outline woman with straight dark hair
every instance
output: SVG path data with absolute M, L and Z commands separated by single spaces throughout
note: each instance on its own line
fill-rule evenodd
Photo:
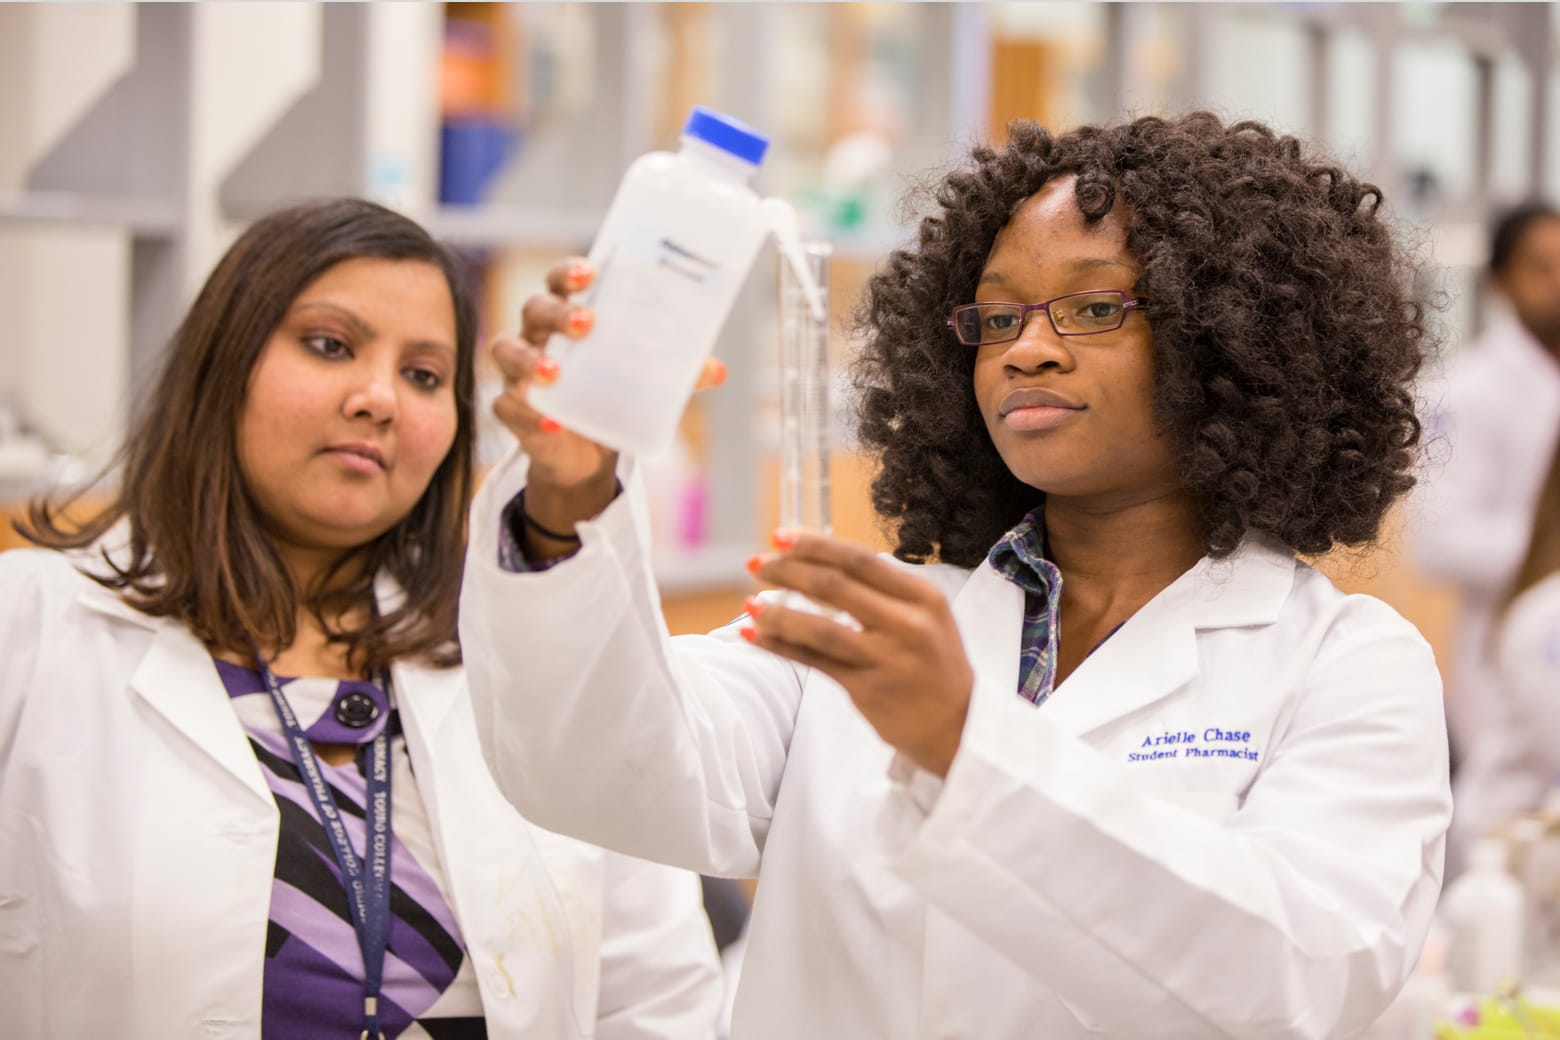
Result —
M 280 210 L 248 228 L 218 263 L 180 327 L 124 447 L 109 504 L 75 522 L 87 499 L 35 502 L 21 531 L 40 547 L 0 554 L 0 997 L 8 1034 L 23 1037 L 506 1037 L 690 1038 L 711 1036 L 720 992 L 714 952 L 694 875 L 620 856 L 532 827 L 503 801 L 481 760 L 455 625 L 472 482 L 475 307 L 459 262 L 412 221 L 367 201 L 333 200 Z

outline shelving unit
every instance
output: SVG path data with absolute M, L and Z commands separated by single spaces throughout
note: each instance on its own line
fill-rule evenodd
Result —
M 438 68 L 443 12 L 438 5 L 351 5 L 293 4 L 291 32 L 306 45 L 299 70 L 274 85 L 246 82 L 243 89 L 269 94 L 247 126 L 215 128 L 229 139 L 224 157 L 211 157 L 198 95 L 231 92 L 243 55 L 220 53 L 256 26 L 234 26 L 232 11 L 198 5 L 142 5 L 129 17 L 127 70 L 81 113 L 69 131 L 30 160 L 20 184 L 0 184 L 0 258 L 21 229 L 99 232 L 125 250 L 119 269 L 129 309 L 122 335 L 98 349 L 119 357 L 120 381 L 99 394 L 132 400 L 199 281 L 239 227 L 289 198 L 359 193 L 387 201 L 420 220 L 439 238 L 476 253 L 521 249 L 564 255 L 587 247 L 623 168 L 639 153 L 673 143 L 656 137 L 666 118 L 654 82 L 664 68 L 654 44 L 664 14 L 653 4 L 599 4 L 588 9 L 596 74 L 588 103 L 527 137 L 518 160 L 498 176 L 489 202 L 473 207 L 437 205 Z M 671 593 L 738 583 L 759 531 L 763 446 L 753 429 L 774 338 L 774 259 L 761 257 L 716 351 L 729 363 L 728 387 L 705 400 L 708 542 L 697 550 L 669 555 L 657 566 L 663 589 Z M 906 153 L 915 167 L 939 164 L 946 140 L 971 137 L 983 119 L 981 18 L 975 11 L 931 5 L 920 14 L 934 42 L 924 96 L 928 117 L 918 122 Z M 768 5 L 715 5 L 678 16 L 709 19 L 706 30 L 721 42 L 703 76 L 704 100 L 762 127 L 775 124 L 774 89 L 782 73 L 767 45 L 787 11 Z M 873 261 L 904 239 L 899 228 L 866 229 L 840 242 L 840 256 Z M 50 29 L 47 9 L 7 14 L 17 48 Z M 39 69 L 31 89 L 48 90 L 50 70 Z M 103 163 L 103 155 L 124 155 L 124 163 Z
M 140 239 L 155 240 L 176 238 L 183 226 L 182 211 L 175 200 L 131 196 L 87 195 L 68 192 L 48 192 L 38 191 L 0 202 L 0 224 L 103 228 L 122 230 Z

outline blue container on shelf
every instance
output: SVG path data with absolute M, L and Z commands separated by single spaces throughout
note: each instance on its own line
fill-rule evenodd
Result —
M 439 197 L 441 204 L 472 205 L 485 201 L 489 184 L 506 162 L 516 144 L 516 132 L 500 119 L 483 116 L 451 116 L 441 126 Z

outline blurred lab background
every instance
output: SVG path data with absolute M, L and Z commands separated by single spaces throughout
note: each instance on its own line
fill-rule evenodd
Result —
M 121 435 L 129 404 L 198 283 L 246 220 L 290 198 L 335 193 L 362 194 L 401 208 L 468 252 L 482 279 L 486 333 L 516 327 L 519 306 L 552 259 L 585 250 L 625 166 L 650 148 L 672 148 L 689 107 L 703 102 L 746 120 L 773 136 L 758 186 L 797 205 L 809 234 L 834 242 L 833 307 L 848 314 L 867 275 L 914 227 L 902 197 L 979 140 L 1002 140 L 1008 120 L 1027 116 L 1055 126 L 1205 106 L 1314 138 L 1383 188 L 1404 234 L 1428 251 L 1452 349 L 1486 324 L 1482 278 L 1489 216 L 1503 204 L 1560 190 L 1560 90 L 1549 57 L 1560 23 L 1549 4 L 894 4 L 469 4 L 0 4 L 0 312 L 8 316 L 0 367 L 0 509 L 43 487 L 92 473 Z M 695 403 L 680 449 L 656 466 L 662 581 L 675 629 L 710 628 L 738 612 L 740 563 L 772 524 L 777 406 L 773 257 L 762 258 L 721 342 L 732 383 Z M 1347 568 L 1441 640 L 1446 606 L 1390 553 Z M 879 541 L 845 429 L 840 430 L 834 501 L 836 529 Z M 845 364 L 852 345 L 837 321 L 836 361 Z M 502 452 L 502 433 L 490 425 L 484 454 Z
M 117 445 L 129 407 L 203 276 L 246 221 L 290 198 L 362 194 L 403 210 L 467 253 L 480 282 L 485 336 L 517 326 L 519 306 L 555 259 L 585 251 L 624 168 L 645 150 L 673 147 L 690 106 L 704 103 L 750 122 L 773 138 L 757 186 L 796 205 L 808 234 L 834 243 L 832 359 L 843 368 L 853 348 L 844 322 L 871 270 L 910 236 L 918 209 L 901 200 L 980 140 L 1002 141 L 1008 120 L 1031 117 L 1053 126 L 1207 107 L 1311 138 L 1381 188 L 1403 241 L 1421 252 L 1446 356 L 1427 368 L 1425 397 L 1434 399 L 1437 375 L 1503 315 L 1486 277 L 1491 220 L 1508 205 L 1560 195 L 1560 80 L 1553 59 L 1560 17 L 1548 3 L 1070 3 L 0 4 L 0 516 L 14 514 L 31 494 L 92 475 Z M 695 400 L 676 450 L 651 466 L 659 578 L 673 631 L 703 631 L 733 618 L 747 589 L 742 563 L 775 524 L 779 393 L 776 366 L 775 264 L 762 257 L 720 341 L 732 377 L 724 389 Z M 1396 515 L 1384 550 L 1319 562 L 1342 585 L 1380 595 L 1421 627 L 1450 678 L 1457 666 L 1459 589 L 1421 564 L 1402 533 L 1413 524 L 1413 502 Z M 834 433 L 834 530 L 882 545 L 866 496 L 869 478 L 842 420 Z M 484 409 L 483 461 L 503 453 L 505 437 Z M 0 549 L 19 542 L 4 523 Z

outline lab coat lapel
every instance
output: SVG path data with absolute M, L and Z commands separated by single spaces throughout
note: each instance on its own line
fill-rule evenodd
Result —
M 400 662 L 391 667 L 392 682 L 409 754 L 432 830 L 439 838 L 442 853 L 445 838 L 439 802 L 440 786 L 439 764 L 448 760 L 436 750 L 444 737 L 442 730 L 450 711 L 461 694 L 464 675 L 462 668 L 433 668 L 420 663 Z
M 1224 561 L 1203 559 L 1143 607 L 1071 674 L 1040 707 L 1054 722 L 1079 737 L 1165 698 L 1194 679 L 1200 670 L 1196 635 L 1200 629 L 1262 625 L 1276 621 L 1293 584 L 1296 561 L 1284 547 L 1255 535 Z M 1024 601 L 1021 591 L 984 563 L 972 574 L 954 606 L 972 661 L 994 688 L 1016 693 L 1019 646 L 1022 635 Z
M 230 705 L 228 694 L 206 648 L 182 624 L 166 619 L 154 620 L 152 644 L 134 672 L 130 685 L 134 693 L 253 794 L 270 804 L 273 798 L 240 721 Z M 104 593 L 144 623 L 146 618 L 103 589 Z
M 976 672 L 981 687 L 1013 692 L 1016 697 L 1025 595 L 1021 588 L 998 574 L 989 564 L 983 562 L 968 578 L 953 600 L 952 610 L 972 667 Z
M 1180 587 L 1185 575 L 1144 606 L 1074 671 L 1040 707 L 1055 722 L 1074 735 L 1080 736 L 1161 700 L 1196 677 L 1198 671 L 1195 618 Z
M 465 674 L 461 668 L 434 668 L 422 662 L 407 660 L 391 664 L 391 680 L 408 750 L 432 829 L 443 845 L 438 802 L 438 776 L 433 765 L 445 759 L 435 751 L 448 713 L 461 694 Z M 400 607 L 405 597 L 404 590 L 394 578 L 382 571 L 376 577 L 374 589 L 379 611 L 383 616 Z

